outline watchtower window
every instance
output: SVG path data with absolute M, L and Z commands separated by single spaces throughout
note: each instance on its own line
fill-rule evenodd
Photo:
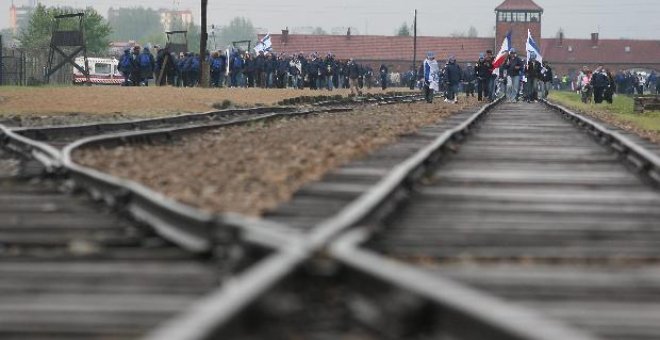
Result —
M 512 13 L 510 12 L 499 12 L 499 21 L 504 22 L 511 22 L 512 20 Z
M 540 12 L 523 12 L 499 11 L 497 16 L 498 22 L 540 22 Z
M 540 20 L 540 13 L 531 12 L 527 14 L 530 22 L 539 22 Z

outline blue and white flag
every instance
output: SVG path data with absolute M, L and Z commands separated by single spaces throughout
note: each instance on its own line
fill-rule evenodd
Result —
M 255 52 L 258 53 L 262 51 L 264 52 L 269 51 L 272 49 L 272 45 L 269 33 L 258 42 L 254 48 Z
M 530 54 L 533 52 L 536 56 L 536 60 L 540 62 L 541 63 L 543 62 L 543 58 L 540 52 L 540 49 L 532 37 L 531 32 L 528 28 L 528 35 L 526 43 L 527 56 L 527 60 L 531 59 L 530 58 Z

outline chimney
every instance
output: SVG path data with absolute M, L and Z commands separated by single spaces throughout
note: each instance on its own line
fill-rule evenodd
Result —
M 564 34 L 563 32 L 559 32 L 558 42 L 558 46 L 563 46 Z
M 351 34 L 351 29 L 352 28 L 348 27 L 346 35 L 348 40 L 349 38 L 350 40 Z
M 281 32 L 282 32 L 282 41 L 285 45 L 288 41 L 288 39 L 289 31 L 287 26 L 285 30 L 284 28 Z
M 597 46 L 599 42 L 599 33 L 591 33 L 591 38 L 592 46 Z

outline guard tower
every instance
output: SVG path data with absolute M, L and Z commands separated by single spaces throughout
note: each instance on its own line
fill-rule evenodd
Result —
M 80 71 L 87 78 L 87 83 L 91 85 L 89 74 L 89 69 L 86 50 L 86 43 L 84 37 L 84 13 L 73 13 L 55 16 L 55 18 L 49 52 L 47 70 L 45 77 L 46 84 L 49 82 L 51 75 L 68 63 Z M 65 20 L 77 20 L 78 29 L 61 29 L 61 23 Z M 84 59 L 84 69 L 75 63 L 75 58 L 81 51 Z M 63 60 L 53 67 L 56 52 L 62 56 Z M 62 48 L 67 47 L 73 48 L 72 52 L 68 53 Z
M 188 48 L 187 31 L 166 31 L 167 39 L 166 48 L 168 48 L 170 52 L 175 53 L 178 57 L 178 54 L 182 52 L 184 53 L 188 52 Z
M 517 50 L 519 55 L 524 57 L 526 48 L 525 44 L 527 37 L 527 30 L 531 30 L 533 39 L 541 46 L 541 20 L 543 9 L 532 0 L 506 0 L 495 9 L 496 15 L 496 36 L 495 45 L 498 49 L 508 31 L 512 31 L 512 46 Z

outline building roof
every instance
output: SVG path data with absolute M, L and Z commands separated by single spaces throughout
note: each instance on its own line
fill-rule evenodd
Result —
M 559 39 L 547 39 L 542 39 L 541 48 L 544 59 L 554 63 L 579 63 L 587 65 L 592 65 L 597 63 L 612 64 L 656 64 L 660 63 L 660 40 L 635 40 L 613 39 L 600 39 L 595 46 L 591 39 L 564 39 L 560 47 Z
M 506 0 L 496 8 L 495 11 L 513 11 L 517 10 L 528 11 L 543 11 L 543 8 L 538 5 L 532 0 Z
M 273 51 L 290 54 L 303 52 L 306 56 L 315 51 L 324 57 L 330 51 L 339 59 L 355 58 L 357 60 L 386 60 L 391 61 L 412 60 L 413 42 L 413 37 L 391 36 L 356 35 L 311 35 L 289 34 L 285 43 L 281 34 L 270 34 Z M 469 38 L 435 37 L 417 37 L 417 61 L 424 60 L 427 51 L 434 51 L 438 60 L 445 60 L 451 55 L 455 56 L 459 61 L 476 61 L 481 53 L 489 49 L 494 49 L 494 38 Z M 263 38 L 264 34 L 260 34 L 259 39 Z

